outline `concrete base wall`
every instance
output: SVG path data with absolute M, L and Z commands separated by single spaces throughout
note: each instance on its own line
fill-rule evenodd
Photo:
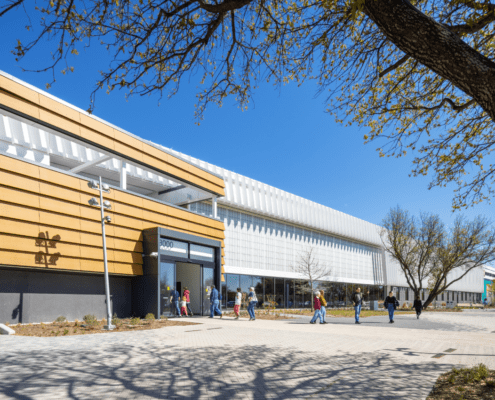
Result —
M 54 271 L 14 270 L 8 268 L 0 268 L 0 323 L 16 323 L 51 322 L 59 316 L 65 316 L 68 320 L 81 319 L 87 314 L 93 314 L 100 318 L 106 318 L 106 306 L 103 275 L 93 275 L 77 273 L 66 273 Z M 121 317 L 127 317 L 132 315 L 132 277 L 118 277 L 110 276 L 110 287 L 112 312 Z

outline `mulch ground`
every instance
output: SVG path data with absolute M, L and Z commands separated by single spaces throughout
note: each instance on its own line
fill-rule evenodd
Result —
M 115 329 L 111 331 L 103 330 L 103 326 L 106 325 L 106 320 L 98 321 L 94 326 L 88 326 L 83 322 L 65 322 L 45 324 L 43 323 L 38 324 L 8 325 L 14 330 L 16 335 L 21 336 L 54 337 L 59 336 L 70 336 L 88 334 L 128 331 L 158 329 L 171 326 L 197 325 L 197 323 L 179 320 L 160 320 L 148 321 L 142 320 L 138 322 L 134 321 L 135 325 L 131 324 L 131 319 L 123 319 L 117 324 Z
M 482 364 L 471 368 L 458 369 L 454 368 L 449 372 L 444 374 L 439 377 L 434 388 L 426 400 L 491 400 L 495 399 L 495 370 L 489 370 Z

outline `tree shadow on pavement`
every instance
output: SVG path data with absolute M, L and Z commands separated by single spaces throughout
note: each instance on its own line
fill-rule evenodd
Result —
M 59 348 L 53 345 L 45 349 L 5 354 L 0 353 L 0 398 L 25 399 L 91 399 L 134 398 L 159 399 L 163 398 L 196 399 L 276 398 L 281 399 L 423 399 L 429 392 L 439 374 L 451 368 L 447 364 L 416 361 L 404 365 L 404 359 L 377 352 L 350 354 L 342 352 L 330 357 L 319 354 L 317 342 L 313 351 L 304 352 L 287 345 L 283 347 L 251 346 L 196 347 L 192 349 L 176 346 L 167 346 L 166 340 L 137 341 L 82 348 L 81 344 Z M 191 332 L 183 334 L 197 335 L 202 333 Z

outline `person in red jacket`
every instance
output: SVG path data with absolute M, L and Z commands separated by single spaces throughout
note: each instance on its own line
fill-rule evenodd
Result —
M 321 313 L 321 303 L 319 297 L 320 299 L 320 292 L 316 292 L 315 294 L 314 301 L 314 305 L 315 313 L 311 321 L 309 322 L 312 324 L 316 323 L 316 321 L 318 318 L 319 316 L 321 325 L 323 323 L 323 319 Z
M 184 291 L 183 295 L 186 299 L 187 313 L 188 316 L 192 317 L 193 314 L 190 305 L 190 292 L 188 288 L 186 287 L 184 287 Z

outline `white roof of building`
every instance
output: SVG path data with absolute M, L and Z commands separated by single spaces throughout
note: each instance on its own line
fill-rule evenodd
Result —
M 239 208 L 256 214 L 260 214 L 270 217 L 324 232 L 379 246 L 382 244 L 379 232 L 381 227 L 371 223 L 274 187 L 206 162 L 173 150 L 166 149 L 170 152 L 190 163 L 194 164 L 223 178 L 225 182 L 225 197 L 219 199 L 218 202 L 232 207 Z

